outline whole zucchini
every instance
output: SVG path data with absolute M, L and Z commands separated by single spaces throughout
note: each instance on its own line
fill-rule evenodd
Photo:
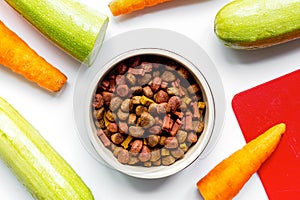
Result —
M 71 167 L 49 144 L 32 125 L 21 116 L 10 104 L 0 97 L 0 157 L 14 173 L 18 179 L 27 189 L 35 199 L 42 200 L 90 200 L 94 199 L 90 190 L 82 180 Z
M 252 49 L 268 47 L 274 45 L 300 38 L 300 0 L 234 0 L 223 7 L 216 15 L 214 29 L 216 34 L 226 46 L 239 49 Z
M 108 16 L 100 13 L 93 9 L 74 0 L 6 0 L 7 3 L 18 12 L 34 26 L 44 35 L 53 42 L 78 60 L 84 63 L 88 66 L 92 64 L 102 44 L 106 31 L 108 23 Z

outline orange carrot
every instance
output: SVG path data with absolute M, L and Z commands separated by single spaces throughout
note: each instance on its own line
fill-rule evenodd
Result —
M 114 16 L 131 13 L 131 12 L 143 9 L 146 7 L 154 6 L 155 5 L 169 1 L 171 0 L 112 0 L 108 5 L 111 11 Z
M 232 155 L 225 159 L 216 166 L 204 177 L 198 181 L 197 186 L 199 191 L 205 200 L 227 200 L 231 199 L 238 194 L 244 185 L 250 178 L 260 167 L 263 163 L 272 153 L 278 145 L 282 135 L 286 131 L 286 126 L 283 122 L 272 127 L 262 134 L 248 143 L 241 149 L 233 153 Z
M 60 90 L 67 80 L 66 76 L 56 68 L 49 63 L 43 58 L 40 56 L 30 47 L 15 33 L 11 30 L 0 20 L 0 64 L 23 76 L 27 79 L 36 83 L 41 87 L 46 89 L 52 92 L 56 92 Z

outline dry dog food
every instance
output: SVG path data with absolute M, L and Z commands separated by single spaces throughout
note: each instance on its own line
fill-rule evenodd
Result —
M 182 158 L 192 145 L 196 143 L 204 128 L 204 118 L 206 106 L 201 89 L 192 74 L 181 64 L 167 57 L 156 55 L 148 54 L 130 57 L 118 63 L 110 69 L 98 83 L 93 99 L 92 105 L 94 121 L 97 131 L 97 135 L 105 147 L 111 150 L 113 154 L 119 162 L 123 164 L 144 166 L 146 167 L 164 165 L 170 165 Z

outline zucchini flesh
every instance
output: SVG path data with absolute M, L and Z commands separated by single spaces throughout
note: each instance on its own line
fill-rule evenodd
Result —
M 18 179 L 27 189 L 35 199 L 56 200 L 92 200 L 94 198 L 90 190 L 87 186 L 73 169 L 53 148 L 28 121 L 21 116 L 10 104 L 0 97 L 0 157 L 14 173 Z
M 104 39 L 109 19 L 107 15 L 102 14 L 97 11 L 74 0 L 6 0 L 7 3 L 18 12 L 44 35 L 58 46 L 78 60 L 89 66 L 92 64 L 101 46 Z

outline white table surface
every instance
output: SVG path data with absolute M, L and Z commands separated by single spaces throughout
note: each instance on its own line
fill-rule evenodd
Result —
M 220 161 L 245 144 L 245 142 L 231 106 L 232 97 L 239 92 L 299 69 L 300 63 L 300 41 L 295 41 L 265 49 L 252 51 L 240 51 L 227 48 L 220 43 L 213 32 L 213 26 L 214 18 L 219 9 L 230 0 L 186 0 L 182 1 L 176 0 L 121 17 L 113 17 L 108 7 L 109 0 L 91 0 L 81 1 L 110 16 L 110 20 L 105 40 L 123 32 L 140 28 L 162 28 L 172 30 L 183 34 L 198 43 L 208 54 L 216 66 L 224 85 L 226 101 L 226 114 L 224 124 L 219 140 L 208 156 L 198 159 L 189 167 L 175 175 L 157 180 L 145 180 L 129 177 L 100 164 L 84 148 L 76 132 L 73 117 L 72 102 L 74 85 L 80 64 L 46 39 L 26 21 L 2 0 L 0 4 L 0 19 L 11 29 L 15 32 L 43 57 L 66 74 L 68 78 L 67 84 L 59 94 L 51 94 L 43 90 L 3 67 L 0 68 L 0 96 L 4 98 L 10 103 L 37 129 L 77 172 L 91 189 L 96 200 L 129 200 L 134 199 L 153 200 L 164 199 L 181 200 L 185 199 L 194 200 L 200 199 L 195 183 Z M 4 163 L 0 161 L 0 198 L 4 200 L 28 200 L 33 198 L 16 179 Z M 268 199 L 258 176 L 255 174 L 247 183 L 235 199 L 239 200 Z

